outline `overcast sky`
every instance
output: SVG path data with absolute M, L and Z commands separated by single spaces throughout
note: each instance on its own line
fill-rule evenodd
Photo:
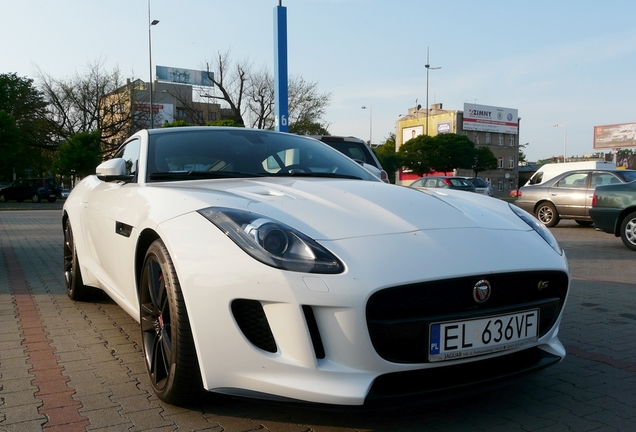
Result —
M 518 109 L 521 118 L 520 143 L 530 143 L 525 152 L 530 161 L 562 154 L 566 130 L 568 157 L 593 152 L 593 126 L 636 122 L 636 1 L 523 0 L 447 0 L 281 0 L 287 9 L 289 73 L 318 84 L 318 91 L 333 93 L 326 117 L 331 135 L 351 135 L 381 143 L 395 129 L 397 119 L 417 103 L 426 106 L 426 50 L 430 47 L 430 66 L 442 69 L 429 71 L 429 104 L 442 103 L 444 108 L 462 110 L 464 102 Z M 56 79 L 84 72 L 87 64 L 102 61 L 108 71 L 118 66 L 123 75 L 148 80 L 148 0 L 0 0 L 0 72 L 38 79 L 38 69 Z M 151 18 L 161 22 L 152 28 L 152 58 L 155 65 L 201 70 L 220 51 L 230 50 L 233 60 L 249 59 L 256 68 L 273 68 L 273 14 L 279 0 L 151 0 Z

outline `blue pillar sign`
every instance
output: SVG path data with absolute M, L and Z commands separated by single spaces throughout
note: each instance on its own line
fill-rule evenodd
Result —
M 274 11 L 274 20 L 275 38 L 274 42 L 275 52 L 274 66 L 275 118 L 275 131 L 289 132 L 288 115 L 288 80 L 287 57 L 287 23 L 286 8 L 282 6 L 282 0 L 281 5 L 277 6 Z

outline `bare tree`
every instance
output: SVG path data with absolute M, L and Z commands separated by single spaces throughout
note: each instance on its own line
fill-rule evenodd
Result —
M 39 71 L 39 77 L 40 85 L 47 100 L 50 118 L 57 126 L 58 141 L 66 141 L 76 134 L 82 132 L 100 131 L 104 152 L 110 152 L 112 146 L 123 137 L 127 136 L 131 131 L 132 117 L 131 96 L 117 66 L 111 72 L 104 70 L 103 61 L 99 60 L 87 65 L 85 74 L 76 73 L 73 77 L 66 79 L 56 79 Z
M 264 67 L 254 73 L 250 62 L 246 60 L 239 63 L 232 63 L 229 59 L 229 52 L 218 54 L 214 76 L 209 73 L 209 78 L 214 82 L 216 94 L 209 97 L 228 104 L 232 115 L 231 119 L 250 126 L 261 129 L 274 129 L 274 108 L 275 100 L 273 75 Z M 306 82 L 302 77 L 290 77 L 288 85 L 288 117 L 291 131 L 298 133 L 313 133 L 317 131 L 325 132 L 328 126 L 322 119 L 331 99 L 331 93 L 319 93 L 317 83 Z
M 250 62 L 246 60 L 234 63 L 229 59 L 229 51 L 217 54 L 215 71 L 211 74 L 209 62 L 207 65 L 208 78 L 215 84 L 215 90 L 221 94 L 210 93 L 209 98 L 214 100 L 226 102 L 229 106 L 231 114 L 231 119 L 241 124 L 245 124 L 243 117 L 244 111 L 243 100 L 250 75 L 251 66 Z

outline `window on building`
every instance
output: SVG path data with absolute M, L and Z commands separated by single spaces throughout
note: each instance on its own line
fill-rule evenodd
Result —
M 484 179 L 486 183 L 487 183 L 492 186 L 492 178 L 488 177 L 485 177 Z
M 503 168 L 504 164 L 504 160 L 503 156 L 498 156 L 498 168 Z
M 515 139 L 514 135 L 510 137 L 509 138 L 509 145 L 510 147 L 514 147 L 515 145 Z
M 473 135 L 473 141 L 475 145 L 478 145 L 479 143 L 479 136 L 477 132 L 474 132 Z
M 485 141 L 486 145 L 490 145 L 491 143 L 491 133 L 489 132 L 486 133 Z
M 498 139 L 498 144 L 499 146 L 503 146 L 504 144 L 504 138 L 503 134 L 499 134 Z
M 187 114 L 185 110 L 182 108 L 177 107 L 176 110 L 176 118 L 182 120 L 187 118 Z
M 507 190 L 512 191 L 518 188 L 516 186 L 515 183 L 515 181 L 514 180 L 510 180 L 509 183 L 509 189 Z
M 208 121 L 215 121 L 217 119 L 216 112 L 208 112 Z
M 508 168 L 513 169 L 515 168 L 515 156 L 511 156 L 510 155 L 509 160 Z
M 503 192 L 504 182 L 503 178 L 499 178 L 498 181 L 497 185 L 497 189 L 499 192 Z

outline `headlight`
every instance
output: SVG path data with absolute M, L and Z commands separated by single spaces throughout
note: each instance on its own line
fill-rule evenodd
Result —
M 562 254 L 562 250 L 559 245 L 556 239 L 549 230 L 545 226 L 529 213 L 517 206 L 513 204 L 509 203 L 511 210 L 539 234 L 557 253 Z
M 198 211 L 220 229 L 248 254 L 259 261 L 270 266 L 281 269 L 300 272 L 333 274 L 342 272 L 344 268 L 341 262 L 329 251 L 310 238 L 296 230 L 284 224 L 267 217 L 250 212 L 226 208 L 212 207 Z

